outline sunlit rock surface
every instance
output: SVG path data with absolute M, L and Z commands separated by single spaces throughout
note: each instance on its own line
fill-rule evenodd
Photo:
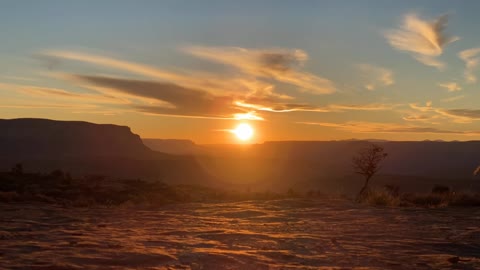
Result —
M 480 209 L 464 209 L 372 208 L 338 200 L 281 200 L 265 202 L 250 201 L 220 204 L 192 204 L 174 205 L 153 209 L 142 209 L 130 207 L 88 209 L 47 206 L 17 205 L 0 204 L 0 269 L 480 269 Z M 450 259 L 457 256 L 461 259 L 458 263 Z

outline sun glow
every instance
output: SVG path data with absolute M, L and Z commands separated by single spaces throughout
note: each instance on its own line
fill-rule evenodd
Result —
M 250 125 L 245 123 L 240 123 L 233 131 L 232 129 L 232 133 L 236 135 L 236 136 L 239 140 L 246 141 L 252 138 L 254 134 L 254 130 Z

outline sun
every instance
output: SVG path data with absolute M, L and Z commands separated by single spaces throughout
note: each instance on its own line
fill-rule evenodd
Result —
M 246 141 L 252 138 L 254 134 L 254 130 L 250 125 L 245 123 L 240 123 L 233 131 L 232 129 L 232 133 L 234 133 L 239 140 Z

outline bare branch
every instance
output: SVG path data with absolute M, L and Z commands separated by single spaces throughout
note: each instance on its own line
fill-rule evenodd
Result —
M 380 169 L 380 164 L 389 154 L 385 153 L 383 147 L 373 144 L 370 145 L 370 146 L 360 151 L 357 155 L 352 158 L 352 163 L 355 173 L 363 175 L 365 179 L 365 183 L 363 187 L 358 195 L 358 199 L 362 194 L 367 188 L 368 184 L 371 177 L 377 173 Z

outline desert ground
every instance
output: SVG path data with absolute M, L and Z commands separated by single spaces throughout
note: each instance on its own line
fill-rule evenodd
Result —
M 372 207 L 337 199 L 286 199 L 267 201 L 249 201 L 229 203 L 203 203 L 179 204 L 147 209 L 134 207 L 92 208 L 67 208 L 48 205 L 18 204 L 0 204 L 0 269 L 258 269 L 480 269 L 480 208 L 438 208 L 440 209 Z

